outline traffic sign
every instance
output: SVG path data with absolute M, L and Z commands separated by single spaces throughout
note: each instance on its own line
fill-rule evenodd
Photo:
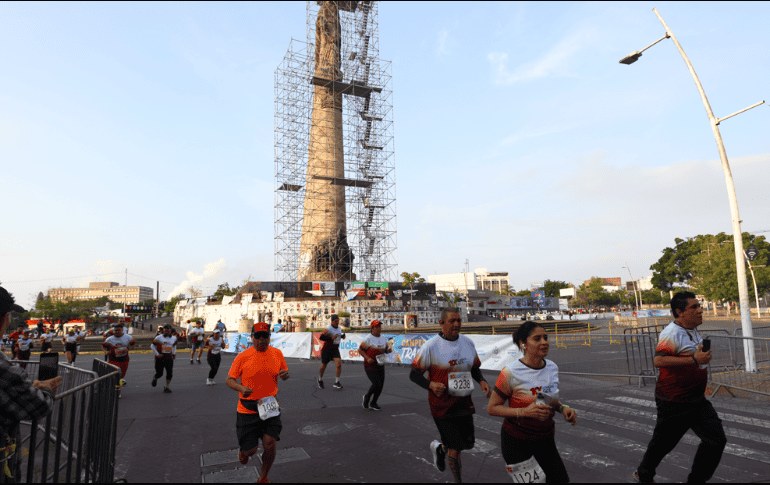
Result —
M 747 254 L 749 261 L 753 261 L 756 257 L 759 254 L 756 248 L 753 244 L 747 249 Z

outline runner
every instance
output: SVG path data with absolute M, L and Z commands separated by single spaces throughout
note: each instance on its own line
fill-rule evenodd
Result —
M 107 330 L 103 332 L 103 344 L 105 343 L 108 338 L 114 335 L 114 327 L 117 325 L 113 323 L 110 326 Z M 110 354 L 109 350 L 103 345 L 104 359 L 107 362 L 109 362 L 109 358 Z
M 21 337 L 16 342 L 16 349 L 17 359 L 21 361 L 29 361 L 31 354 L 31 352 L 34 347 L 34 341 L 30 337 L 30 330 L 24 330 Z M 26 363 L 19 364 L 20 368 L 26 369 Z
M 193 360 L 196 349 L 198 351 L 197 363 L 201 365 L 201 360 L 200 360 L 203 350 L 204 343 L 205 339 L 205 333 L 202 322 L 200 320 L 195 323 L 196 327 L 190 330 L 191 347 L 190 360 L 190 364 L 193 364 Z
M 65 353 L 67 360 L 67 365 L 73 366 L 74 364 L 75 357 L 77 353 L 77 345 L 79 338 L 75 333 L 74 327 L 71 327 L 65 335 L 62 340 L 65 348 Z
M 560 412 L 569 423 L 576 425 L 577 413 L 559 402 L 559 388 L 558 367 L 551 361 L 545 359 L 549 350 L 548 335 L 539 323 L 525 321 L 513 335 L 513 340 L 525 356 L 509 364 L 502 369 L 487 407 L 488 415 L 506 418 L 501 429 L 501 448 L 506 467 L 516 484 L 531 476 L 533 481 L 541 481 L 565 483 L 569 478 L 554 441 L 555 427 L 553 416 L 555 412 Z
M 156 387 L 158 379 L 162 377 L 165 368 L 166 376 L 166 383 L 163 392 L 168 393 L 172 392 L 169 388 L 170 383 L 173 376 L 173 367 L 175 358 L 177 338 L 171 334 L 173 329 L 170 324 L 166 324 L 163 328 L 164 332 L 161 336 L 156 336 L 152 343 L 151 347 L 155 356 L 155 374 L 151 383 L 152 387 Z
M 107 350 L 109 359 L 108 362 L 121 369 L 121 378 L 118 391 L 118 398 L 120 398 L 122 388 L 126 383 L 124 379 L 129 365 L 129 351 L 134 349 L 135 342 L 132 336 L 124 333 L 124 327 L 123 323 L 117 323 L 113 328 L 113 335 L 107 338 L 102 347 Z
M 224 334 L 224 332 L 227 332 L 227 329 L 224 323 L 223 324 L 220 318 L 217 322 L 215 327 L 220 330 L 220 335 Z M 269 321 L 268 324 L 269 326 Z
M 237 411 L 236 429 L 239 443 L 239 459 L 244 466 L 258 450 L 260 438 L 263 446 L 262 463 L 258 483 L 268 483 L 267 477 L 275 457 L 276 442 L 280 440 L 280 434 L 282 427 L 279 404 L 275 397 L 278 393 L 277 378 L 284 380 L 289 379 L 289 372 L 283 354 L 280 350 L 270 346 L 270 337 L 269 326 L 265 323 L 261 322 L 254 325 L 252 335 L 253 346 L 236 357 L 228 374 L 226 383 L 228 387 L 239 392 L 239 401 Z
M 219 328 L 215 328 L 213 333 L 205 342 L 205 347 L 207 350 L 207 362 L 211 368 L 206 382 L 208 386 L 215 385 L 214 377 L 217 373 L 221 363 L 221 353 L 223 342 Z
M 346 337 L 339 327 L 339 316 L 336 314 L 331 314 L 331 325 L 326 328 L 320 337 L 323 342 L 321 353 L 321 359 L 322 363 L 319 372 L 319 377 L 317 380 L 318 387 L 324 390 L 323 376 L 327 366 L 330 361 L 334 360 L 336 367 L 336 379 L 333 387 L 339 389 L 343 388 L 340 382 L 340 378 L 342 369 L 342 363 L 339 351 L 339 346 L 341 339 L 345 339 Z
M 72 361 L 73 366 L 77 357 L 81 351 L 81 343 L 86 337 L 86 331 L 81 331 L 79 326 L 75 326 L 75 331 L 77 338 L 78 336 L 76 347 L 76 352 L 73 354 Z
M 44 333 L 40 337 L 41 349 L 41 353 L 46 353 L 50 351 L 52 347 L 52 342 L 55 335 L 53 327 L 45 327 Z
M 377 359 L 379 355 L 392 352 L 392 347 L 388 345 L 388 339 L 381 335 L 382 323 L 378 320 L 373 320 L 370 325 L 371 333 L 363 340 L 358 349 L 359 353 L 364 359 L 364 369 L 367 376 L 372 384 L 368 391 L 363 397 L 363 408 L 378 411 L 382 411 L 377 401 L 384 387 L 385 373 L 384 365 L 380 363 Z
M 457 483 L 462 482 L 460 451 L 472 449 L 475 444 L 475 433 L 473 421 L 475 410 L 471 395 L 474 388 L 472 379 L 477 381 L 486 397 L 489 398 L 491 391 L 480 370 L 481 363 L 473 343 L 468 337 L 460 334 L 462 324 L 459 312 L 456 308 L 446 308 L 442 311 L 439 323 L 442 331 L 426 342 L 419 350 L 413 362 L 410 377 L 412 381 L 429 391 L 428 398 L 430 409 L 442 441 L 434 440 L 430 445 L 435 465 L 440 472 L 446 470 L 445 457 L 448 456 L 450 468 Z M 423 376 L 426 371 L 430 374 L 428 380 Z
M 12 359 L 18 359 L 17 344 L 18 340 L 22 337 L 24 330 L 24 326 L 18 326 L 16 332 L 11 333 L 9 337 L 10 342 L 11 346 Z

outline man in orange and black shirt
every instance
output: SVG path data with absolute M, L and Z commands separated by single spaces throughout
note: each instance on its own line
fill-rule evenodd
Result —
M 249 458 L 257 452 L 260 438 L 263 444 L 262 465 L 258 483 L 266 483 L 268 473 L 275 458 L 276 441 L 280 440 L 280 434 L 282 427 L 278 402 L 275 397 L 278 393 L 277 378 L 284 380 L 289 378 L 288 367 L 281 351 L 269 345 L 270 341 L 269 325 L 261 322 L 254 325 L 252 335 L 253 346 L 238 355 L 232 365 L 226 381 L 227 386 L 239 392 L 239 401 L 237 411 L 236 429 L 239 443 L 239 459 L 243 465 L 248 463 Z

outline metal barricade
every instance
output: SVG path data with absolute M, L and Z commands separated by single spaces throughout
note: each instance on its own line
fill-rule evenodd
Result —
M 747 337 L 717 334 L 709 332 L 708 337 L 711 341 L 712 359 L 709 365 L 709 380 L 715 386 L 712 395 L 716 394 L 722 388 L 732 395 L 736 395 L 730 390 L 738 390 L 762 396 L 770 397 L 770 337 Z M 757 368 L 757 372 L 746 372 L 744 346 L 753 345 Z
M 43 419 L 21 422 L 15 433 L 16 452 L 9 466 L 16 483 L 52 483 L 112 482 L 114 478 L 114 459 L 118 410 L 117 387 L 120 377 L 120 369 L 95 358 L 92 372 L 60 364 L 60 374 L 64 379 L 54 399 L 52 412 Z M 28 362 L 26 371 L 31 375 L 36 375 L 36 369 L 37 362 Z

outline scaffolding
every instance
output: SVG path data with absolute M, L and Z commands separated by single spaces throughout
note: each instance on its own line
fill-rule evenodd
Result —
M 278 281 L 392 281 L 396 278 L 397 265 L 395 164 L 393 142 L 391 63 L 379 59 L 377 2 L 309 2 L 307 6 L 307 42 L 292 39 L 287 53 L 275 73 L 275 276 Z

